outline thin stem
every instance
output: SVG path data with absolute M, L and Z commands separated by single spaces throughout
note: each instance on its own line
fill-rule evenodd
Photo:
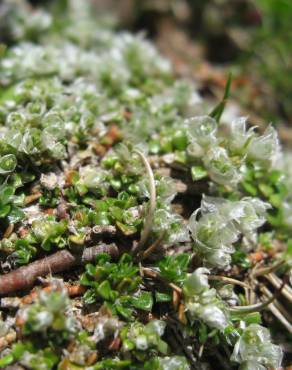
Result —
M 208 278 L 209 280 L 222 281 L 237 285 L 242 286 L 244 288 L 251 289 L 251 287 L 247 284 L 238 280 L 229 277 L 218 275 L 209 275 Z
M 281 281 L 275 274 L 269 273 L 271 274 L 265 275 L 265 277 L 274 287 L 279 289 L 281 285 Z M 288 285 L 284 287 L 283 290 L 282 294 L 288 299 L 291 304 L 292 302 L 292 290 Z
M 141 260 L 143 260 L 149 257 L 160 245 L 165 235 L 165 231 L 157 240 L 144 251 L 141 257 Z
M 145 156 L 140 150 L 136 149 L 134 149 L 134 151 L 141 159 L 145 167 L 147 175 L 149 179 L 149 190 L 150 194 L 149 209 L 145 219 L 143 231 L 142 231 L 140 240 L 137 246 L 133 252 L 136 254 L 142 249 L 150 234 L 152 226 L 154 214 L 156 207 L 156 191 L 154 175 L 151 167 L 149 162 Z
M 278 305 L 278 302 L 276 300 L 275 303 L 271 303 L 268 307 L 269 309 L 273 314 L 285 327 L 288 331 L 288 332 L 292 334 L 292 326 L 290 322 L 287 319 L 282 312 L 281 313 L 280 307 L 276 306 Z M 264 285 L 261 289 L 264 294 L 268 297 L 272 297 L 272 294 Z M 290 315 L 289 313 L 288 311 L 288 315 Z
M 268 274 L 274 271 L 275 271 L 284 264 L 285 264 L 285 260 L 282 260 L 271 266 L 262 268 L 255 270 L 252 274 L 252 276 L 256 277 Z
M 261 302 L 256 304 L 245 306 L 228 307 L 230 312 L 239 313 L 249 313 L 263 310 L 264 309 L 277 298 L 277 297 L 281 292 L 286 283 L 284 280 L 281 286 L 273 295 L 273 296 L 264 302 Z

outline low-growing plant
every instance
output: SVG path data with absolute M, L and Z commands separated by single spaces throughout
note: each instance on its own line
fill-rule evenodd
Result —
M 288 339 L 292 324 L 278 297 L 292 302 L 288 276 L 291 265 L 291 177 L 285 166 L 276 130 L 270 125 L 262 135 L 243 118 L 227 122 L 221 117 L 230 91 L 231 78 L 227 84 L 223 100 L 214 107 L 202 98 L 191 82 L 182 81 L 174 75 L 171 65 L 144 36 L 111 30 L 93 17 L 89 3 L 72 0 L 34 11 L 32 25 L 28 20 L 31 9 L 26 2 L 5 1 L 5 33 L 1 41 L 8 43 L 0 59 L 0 256 L 0 291 L 3 314 L 0 329 L 4 339 L 0 343 L 0 369 L 12 364 L 35 370 L 69 370 L 128 369 L 187 370 L 211 367 L 215 359 L 216 367 L 264 370 L 281 366 L 283 351 L 279 344 L 272 344 L 270 332 L 264 325 L 271 325 L 277 334 L 276 319 L 285 327 L 281 336 Z M 45 276 L 48 272 L 57 273 L 61 281 Z M 25 292 L 37 283 L 43 284 L 38 289 Z M 275 317 L 261 312 L 270 309 Z

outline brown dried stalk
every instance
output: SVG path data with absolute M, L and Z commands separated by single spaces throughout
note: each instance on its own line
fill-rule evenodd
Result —
M 282 308 L 281 304 L 276 300 L 275 299 L 274 303 L 270 303 L 270 306 L 269 304 L 268 308 L 273 314 L 283 325 L 288 331 L 288 332 L 292 334 L 292 326 L 288 318 L 290 319 L 290 314 L 291 313 L 287 312 L 288 319 L 284 314 L 285 313 L 281 311 L 284 309 L 286 311 L 285 307 Z M 264 294 L 269 298 L 272 297 L 272 293 L 269 290 L 269 289 L 264 286 L 262 286 L 261 289 Z
M 288 278 L 289 277 L 285 276 L 280 287 L 277 290 L 270 298 L 263 302 L 258 303 L 246 306 L 239 306 L 229 307 L 229 311 L 231 312 L 240 313 L 249 313 L 257 311 L 261 311 L 270 305 L 281 293 L 287 282 Z
M 0 351 L 7 347 L 11 344 L 16 340 L 16 332 L 14 330 L 10 330 L 7 334 L 0 338 Z
M 161 236 L 153 243 L 142 253 L 141 257 L 139 256 L 137 256 L 141 258 L 138 258 L 142 261 L 150 256 L 161 244 L 166 233 L 164 231 Z
M 265 277 L 275 288 L 279 289 L 281 285 L 282 281 L 276 275 L 272 273 L 265 275 Z M 286 285 L 283 289 L 282 292 L 283 296 L 284 296 L 288 299 L 291 304 L 292 302 L 292 289 L 288 286 L 290 285 Z
M 92 262 L 97 255 L 101 253 L 108 253 L 113 257 L 117 257 L 119 253 L 117 246 L 113 244 L 109 245 L 100 245 L 84 249 L 82 255 L 76 255 L 67 250 L 62 250 L 42 259 L 38 260 L 11 272 L 5 275 L 0 276 L 0 295 L 4 295 L 10 293 L 20 290 L 32 287 L 38 277 L 47 275 L 51 273 L 56 273 L 71 269 L 72 267 Z
M 32 194 L 25 197 L 24 204 L 27 205 L 35 201 L 36 200 L 38 200 L 42 195 L 42 193 L 38 192 L 33 194 Z

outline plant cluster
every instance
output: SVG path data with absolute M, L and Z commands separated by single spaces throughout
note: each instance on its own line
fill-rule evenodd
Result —
M 289 249 L 292 198 L 289 175 L 284 166 L 280 147 L 275 129 L 270 125 L 262 135 L 248 126 L 247 119 L 239 118 L 231 122 L 220 121 L 225 101 L 214 108 L 202 100 L 192 84 L 176 79 L 169 64 L 143 36 L 114 31 L 99 24 L 91 15 L 87 2 L 67 1 L 67 12 L 59 12 L 57 7 L 35 11 L 33 24 L 28 22 L 29 8 L 24 1 L 19 8 L 12 2 L 5 0 L 6 18 L 4 41 L 7 45 L 0 58 L 0 202 L 1 233 L 0 250 L 1 273 L 8 272 L 10 277 L 28 267 L 56 256 L 59 249 L 67 250 L 83 263 L 82 256 L 87 247 L 115 243 L 119 252 L 119 258 L 102 253 L 92 262 L 62 274 L 62 260 L 58 261 L 57 270 L 65 282 L 56 281 L 51 277 L 44 282 L 50 286 L 19 299 L 15 321 L 5 306 L 11 297 L 4 297 L 1 304 L 6 321 L 0 328 L 5 337 L 11 326 L 18 334 L 13 343 L 0 344 L 0 369 L 14 363 L 31 370 L 78 370 L 144 369 L 171 370 L 204 369 L 215 359 L 226 358 L 226 364 L 231 368 L 267 370 L 281 366 L 283 354 L 280 346 L 272 343 L 268 329 L 262 326 L 259 311 L 268 305 L 260 302 L 250 306 L 249 296 L 242 288 L 250 289 L 249 280 L 253 265 L 248 255 L 262 248 L 266 254 L 263 263 L 272 269 L 279 264 L 279 277 L 285 277 L 292 259 Z M 271 258 L 268 253 L 276 240 L 282 246 Z M 79 286 L 78 294 L 70 291 L 72 280 Z M 182 182 L 184 186 L 183 193 L 178 188 Z

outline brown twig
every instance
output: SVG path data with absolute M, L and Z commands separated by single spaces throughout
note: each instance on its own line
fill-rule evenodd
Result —
M 1 351 L 8 346 L 13 343 L 16 339 L 16 332 L 14 330 L 10 330 L 7 334 L 0 338 L 0 351 Z
M 154 214 L 156 207 L 156 191 L 155 180 L 153 172 L 150 164 L 148 160 L 144 154 L 139 150 L 135 148 L 134 153 L 138 155 L 143 163 L 149 180 L 149 191 L 150 195 L 149 204 L 149 208 L 146 215 L 143 228 L 140 239 L 137 245 L 133 251 L 133 254 L 137 255 L 141 251 L 149 236 L 151 232 L 153 221 Z
M 165 236 L 165 232 L 163 232 L 161 236 L 153 243 L 142 253 L 141 260 L 143 260 L 149 257 L 160 245 L 163 240 L 164 236 Z
M 159 280 L 161 281 L 177 292 L 180 295 L 182 295 L 182 289 L 176 285 L 168 282 L 164 279 L 162 277 L 158 272 L 152 269 L 148 268 L 142 267 L 142 271 L 144 276 Z
M 3 239 L 8 238 L 12 233 L 14 229 L 14 224 L 9 224 L 9 225 L 5 231 L 3 235 Z
M 68 270 L 75 266 L 85 264 L 94 260 L 95 256 L 101 253 L 108 253 L 113 257 L 117 257 L 119 253 L 116 245 L 113 244 L 109 245 L 100 245 L 84 249 L 84 250 L 82 255 L 75 255 L 67 250 L 62 250 L 40 260 L 35 261 L 28 265 L 24 266 L 5 275 L 0 276 L 0 295 L 11 293 L 19 290 L 31 288 L 39 276 L 45 276 L 51 273 L 56 273 Z
M 33 194 L 32 194 L 25 197 L 24 204 L 27 205 L 33 202 L 38 199 L 42 196 L 42 193 L 38 192 Z
M 271 273 L 264 276 L 275 288 L 279 289 L 281 286 L 282 282 L 275 274 Z M 287 284 L 284 288 L 283 286 L 282 294 L 288 299 L 291 304 L 292 302 L 292 290 Z

